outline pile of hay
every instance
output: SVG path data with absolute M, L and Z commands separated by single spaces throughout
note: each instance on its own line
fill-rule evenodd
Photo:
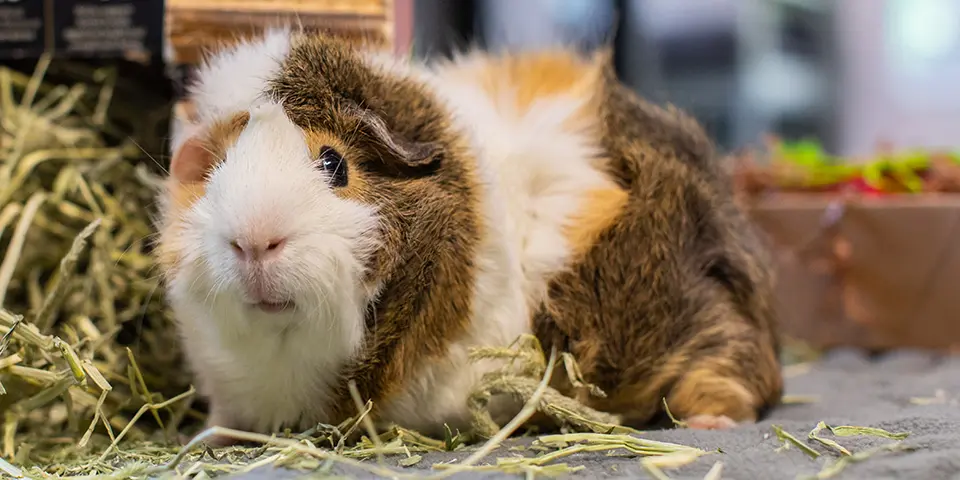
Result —
M 151 231 L 149 206 L 154 204 L 156 180 L 143 165 L 150 160 L 130 134 L 111 122 L 110 107 L 115 74 L 107 69 L 95 71 L 86 82 L 69 85 L 46 85 L 42 80 L 51 59 L 41 59 L 33 76 L 0 67 L 0 247 L 4 250 L 0 271 L 0 333 L 4 334 L 0 352 L 0 411 L 3 415 L 2 456 L 19 465 L 58 465 L 99 448 L 121 433 L 131 441 L 173 435 L 183 419 L 200 416 L 184 402 L 153 412 L 151 429 L 129 424 L 133 413 L 146 404 L 160 403 L 191 388 L 183 372 L 170 320 L 157 288 L 159 283 L 150 253 Z

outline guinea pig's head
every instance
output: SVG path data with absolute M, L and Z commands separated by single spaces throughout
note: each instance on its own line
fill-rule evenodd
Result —
M 443 116 L 418 85 L 363 64 L 361 56 L 330 42 L 305 40 L 291 46 L 291 51 L 250 108 L 223 114 L 195 128 L 173 153 L 160 221 L 158 255 L 172 295 L 206 303 L 208 308 L 225 309 L 231 317 L 268 320 L 300 317 L 362 318 L 365 308 L 407 259 L 424 257 L 422 251 L 443 238 L 444 232 L 471 232 L 469 173 L 461 162 L 447 160 L 455 142 L 444 127 L 424 123 Z

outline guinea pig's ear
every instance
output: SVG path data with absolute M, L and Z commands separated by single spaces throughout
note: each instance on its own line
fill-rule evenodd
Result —
M 169 171 L 171 177 L 180 183 L 200 183 L 214 166 L 216 158 L 201 135 L 193 135 L 184 142 L 175 152 L 171 160 Z
M 412 142 L 405 139 L 391 131 L 380 117 L 368 111 L 358 109 L 358 116 L 360 121 L 380 145 L 388 150 L 392 157 L 398 159 L 407 167 L 428 167 L 441 160 L 442 156 L 442 149 L 439 144 L 428 142 Z

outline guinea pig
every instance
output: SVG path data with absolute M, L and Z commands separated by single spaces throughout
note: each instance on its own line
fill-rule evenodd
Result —
M 427 64 L 321 34 L 277 29 L 211 54 L 187 92 L 198 120 L 174 138 L 169 173 L 159 203 L 157 256 L 166 292 L 199 393 L 209 401 L 208 425 L 267 433 L 337 422 L 357 413 L 348 385 L 373 402 L 372 418 L 433 435 L 469 427 L 468 395 L 496 361 L 470 362 L 472 347 L 508 346 L 523 334 L 535 334 L 545 346 L 575 354 L 586 380 L 603 388 L 606 397 L 584 395 L 559 379 L 554 386 L 592 407 L 621 416 L 627 425 L 644 426 L 662 412 L 664 397 L 672 413 L 696 428 L 721 428 L 754 421 L 779 400 L 782 388 L 770 261 L 758 236 L 736 205 L 709 138 L 694 120 L 677 110 L 652 106 L 617 81 L 607 50 L 585 55 L 569 49 L 494 53 L 475 50 Z M 503 400 L 494 417 L 506 422 L 520 406 Z

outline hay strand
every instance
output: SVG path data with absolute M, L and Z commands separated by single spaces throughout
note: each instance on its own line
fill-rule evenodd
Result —
M 772 427 L 777 437 L 784 445 L 784 447 L 791 445 L 795 446 L 812 458 L 818 458 L 821 454 L 791 434 L 787 432 L 779 425 L 773 425 Z

